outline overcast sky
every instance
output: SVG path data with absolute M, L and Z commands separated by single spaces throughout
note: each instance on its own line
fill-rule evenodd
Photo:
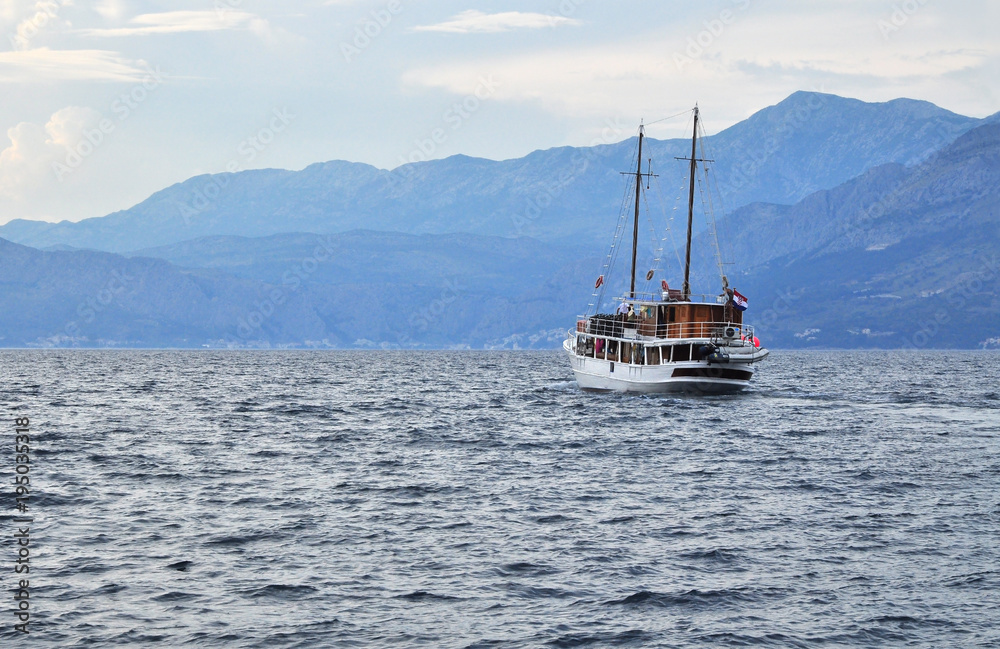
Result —
M 267 167 L 300 169 L 311 163 L 339 158 L 393 169 L 403 161 L 463 154 L 503 160 L 553 146 L 591 144 L 611 123 L 625 126 L 620 140 L 632 134 L 640 118 L 651 121 L 678 113 L 699 102 L 707 131 L 712 134 L 799 90 L 817 90 L 874 102 L 903 97 L 927 100 L 960 114 L 981 117 L 1000 111 L 997 26 L 1000 22 L 1000 3 L 988 0 L 803 0 L 631 1 L 565 0 L 470 2 L 443 0 L 175 0 L 168 2 L 133 0 L 0 0 L 0 93 L 0 223 L 16 218 L 79 220 L 130 207 L 155 191 L 200 173 Z M 684 119 L 654 124 L 647 132 L 658 138 L 677 136 Z

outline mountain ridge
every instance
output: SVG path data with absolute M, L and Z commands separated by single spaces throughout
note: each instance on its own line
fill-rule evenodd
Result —
M 441 236 L 365 231 L 338 234 L 286 233 L 266 238 L 223 236 L 183 242 L 158 253 L 179 261 L 198 261 L 198 265 L 183 266 L 145 252 L 131 256 L 99 251 L 43 251 L 0 239 L 0 298 L 21 306 L 0 315 L 0 347 L 151 347 L 208 348 L 497 347 L 523 339 L 525 346 L 552 347 L 562 335 L 561 327 L 545 326 L 554 313 L 573 312 L 590 291 L 583 287 L 567 291 L 565 286 L 598 262 L 570 249 L 555 254 L 543 242 L 462 234 Z M 262 247 L 271 247 L 271 256 L 261 254 Z
M 278 213 L 260 211 L 239 222 L 249 231 L 233 234 L 230 220 L 243 203 L 208 211 L 193 227 L 180 222 L 173 241 L 120 254 L 54 242 L 45 251 L 0 239 L 0 298 L 19 307 L 0 316 L 0 346 L 61 347 L 310 347 L 317 348 L 556 347 L 588 301 L 605 256 L 612 223 L 605 212 L 594 232 L 560 237 L 523 236 L 539 224 L 566 226 L 552 212 L 557 204 L 565 215 L 582 208 L 574 184 L 606 176 L 622 187 L 617 158 L 628 142 L 585 151 L 562 147 L 509 162 L 501 178 L 493 161 L 459 157 L 412 168 L 417 176 L 385 188 L 390 198 L 404 204 L 414 187 L 431 186 L 443 171 L 463 170 L 462 179 L 421 200 L 434 209 L 434 218 L 413 222 L 414 233 L 379 229 L 396 221 L 373 219 L 362 228 L 336 232 L 283 231 L 262 236 L 252 231 L 273 218 L 280 226 L 326 224 L 321 203 L 298 221 L 293 213 L 310 206 L 285 200 Z M 751 299 L 748 320 L 770 348 L 969 347 L 1000 345 L 1000 194 L 1000 121 L 982 120 L 927 156 L 922 150 L 928 138 L 895 152 L 917 162 L 884 161 L 831 188 L 809 192 L 793 204 L 750 202 L 720 220 L 719 226 L 742 270 L 730 273 L 730 283 Z M 347 189 L 363 193 L 390 174 L 364 165 L 332 161 L 297 172 L 271 170 L 189 179 L 189 188 L 237 188 L 251 205 L 295 184 L 322 189 L 319 199 L 336 203 Z M 527 187 L 519 196 L 547 197 L 552 206 L 525 213 L 521 236 L 436 231 L 481 195 L 503 195 L 512 184 Z M 695 294 L 719 289 L 709 232 L 696 237 L 692 280 Z M 99 222 L 94 236 L 114 237 L 117 227 L 151 224 L 140 213 L 164 204 L 180 214 L 168 187 L 141 210 Z M 554 161 L 585 169 L 593 175 L 545 184 L 535 172 Z M 933 106 L 901 102 L 902 110 L 938 115 Z M 463 222 L 486 224 L 498 214 L 484 209 Z M 677 270 L 662 270 L 654 278 L 676 284 Z M 609 296 L 628 290 L 608 275 Z M 765 131 L 745 127 L 731 142 Z M 818 98 L 805 93 L 789 104 L 793 107 Z M 333 173 L 339 184 L 317 183 Z
M 801 346 L 794 334 L 809 330 L 826 333 L 814 343 L 830 346 L 975 346 L 1000 336 L 1000 182 L 1000 123 L 987 123 L 968 132 L 937 153 L 915 166 L 883 165 L 833 189 L 821 191 L 792 206 L 756 204 L 743 207 L 725 220 L 735 244 L 734 255 L 745 262 L 743 272 L 731 280 L 757 295 L 758 304 L 773 305 L 786 299 L 780 296 L 796 295 L 796 309 L 774 323 L 778 344 Z M 698 260 L 698 277 L 711 277 L 712 260 L 703 255 Z M 925 340 L 933 328 L 937 341 Z M 872 334 L 849 333 L 851 329 L 879 333 Z
M 591 147 L 557 147 L 532 152 L 520 158 L 498 161 L 459 155 L 382 170 L 366 164 L 335 160 L 311 164 L 301 171 L 259 170 L 197 176 L 158 191 L 132 208 L 84 221 L 52 224 L 19 220 L 0 227 L 0 236 L 37 248 L 60 245 L 124 252 L 217 234 L 267 235 L 285 231 L 342 232 L 360 228 L 415 233 L 465 232 L 502 236 L 528 235 L 551 242 L 587 239 L 600 243 L 606 236 L 608 218 L 620 207 L 621 170 L 630 167 L 635 137 Z M 833 187 L 872 167 L 888 162 L 912 164 L 983 121 L 950 113 L 927 102 L 903 99 L 874 104 L 823 93 L 799 92 L 706 139 L 718 176 L 723 179 L 724 203 L 730 210 L 757 201 L 791 204 L 819 189 Z M 689 139 L 646 140 L 653 159 L 669 161 L 689 153 Z M 659 169 L 668 188 L 667 177 L 683 177 L 683 165 Z

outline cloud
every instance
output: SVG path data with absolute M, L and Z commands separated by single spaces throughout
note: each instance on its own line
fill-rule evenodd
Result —
M 514 11 L 488 14 L 475 10 L 468 10 L 458 14 L 451 19 L 442 23 L 412 27 L 410 31 L 419 32 L 475 33 L 493 33 L 510 31 L 516 29 L 533 29 L 568 25 L 573 26 L 581 24 L 580 21 L 562 16 Z
M 197 11 L 174 11 L 139 15 L 129 21 L 130 26 L 125 27 L 84 29 L 78 32 L 86 36 L 101 37 L 122 37 L 157 34 L 218 31 L 238 29 L 247 29 L 261 36 L 266 36 L 271 31 L 268 22 L 255 14 L 232 10 L 199 10 Z
M 10 36 L 11 43 L 17 50 L 27 50 L 30 46 L 30 40 L 47 26 L 58 20 L 60 8 L 66 4 L 72 4 L 67 0 L 39 0 L 34 3 L 34 13 L 19 22 Z
M 29 50 L 0 52 L 0 82 L 28 83 L 32 82 L 57 80 L 134 82 L 144 79 L 149 73 L 147 68 L 138 66 L 134 63 L 123 58 L 116 52 L 101 50 L 51 50 L 47 48 L 38 48 Z
M 44 126 L 29 122 L 22 122 L 6 131 L 11 144 L 0 152 L 0 196 L 17 201 L 27 201 L 54 185 L 57 179 L 53 169 L 55 162 L 64 164 L 67 158 L 83 139 L 85 131 L 94 127 L 101 118 L 101 114 L 90 108 L 71 106 L 62 109 L 53 114 Z
M 94 10 L 106 20 L 115 21 L 121 21 L 127 13 L 128 9 L 124 0 L 98 0 L 94 4 Z
M 979 67 L 986 62 L 987 56 L 983 50 L 957 50 L 955 51 L 895 53 L 880 57 L 857 56 L 825 57 L 749 57 L 736 62 L 739 68 L 747 72 L 781 74 L 805 74 L 814 73 L 845 77 L 865 77 L 897 82 L 911 78 L 939 77 Z
M 413 65 L 401 76 L 405 85 L 438 89 L 456 95 L 470 94 L 476 79 L 487 72 L 503 82 L 494 97 L 499 101 L 538 107 L 551 115 L 599 124 L 613 116 L 653 118 L 680 111 L 696 100 L 713 109 L 718 128 L 733 123 L 795 91 L 818 89 L 878 102 L 901 96 L 917 96 L 956 109 L 956 99 L 974 99 L 968 78 L 986 79 L 1000 57 L 1000 48 L 987 35 L 962 34 L 942 27 L 942 21 L 954 19 L 947 13 L 940 17 L 927 7 L 887 43 L 879 33 L 874 17 L 840 13 L 775 15 L 771 12 L 727 14 L 727 22 L 691 18 L 629 39 L 546 48 L 529 52 L 482 52 L 451 60 Z

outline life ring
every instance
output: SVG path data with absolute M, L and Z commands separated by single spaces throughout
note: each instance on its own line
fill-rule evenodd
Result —
M 604 276 L 603 274 L 598 277 L 598 278 L 595 284 L 595 289 L 599 288 L 603 283 L 604 281 Z

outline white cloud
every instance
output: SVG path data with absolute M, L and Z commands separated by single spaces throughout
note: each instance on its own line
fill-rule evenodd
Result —
M 430 25 L 416 26 L 410 29 L 415 32 L 482 33 L 493 33 L 510 31 L 514 29 L 532 29 L 570 25 L 580 25 L 580 21 L 563 16 L 513 11 L 490 14 L 475 10 L 468 10 L 458 14 L 448 21 Z
M 118 37 L 157 34 L 218 31 L 238 29 L 247 29 L 261 36 L 267 35 L 270 30 L 268 22 L 255 14 L 233 10 L 218 11 L 214 10 L 200 10 L 196 11 L 174 11 L 139 15 L 130 20 L 128 27 L 84 29 L 80 31 L 83 35 L 99 37 Z
M 90 108 L 71 106 L 62 109 L 53 114 L 44 126 L 29 122 L 22 122 L 6 131 L 11 144 L 0 152 L 0 195 L 15 201 L 29 201 L 42 192 L 49 193 L 58 180 L 52 166 L 56 163 L 64 164 L 67 158 L 83 139 L 85 130 L 94 128 L 101 118 L 101 114 Z
M 60 9 L 65 5 L 71 4 L 70 0 L 39 0 L 34 3 L 33 9 L 29 10 L 30 14 L 19 22 L 10 36 L 11 44 L 18 50 L 29 50 L 31 40 L 43 30 L 59 20 Z
M 807 14 L 778 16 L 748 13 L 709 42 L 701 59 L 720 61 L 735 68 L 749 64 L 760 69 L 772 69 L 777 73 L 807 74 L 812 73 L 855 78 L 896 79 L 919 76 L 938 77 L 981 65 L 996 47 L 967 34 L 960 37 L 943 28 L 930 11 L 912 18 L 890 42 L 883 39 L 871 15 L 816 11 Z M 675 53 L 684 54 L 697 34 L 690 34 L 684 48 L 678 47 Z
M 903 96 L 924 99 L 963 114 L 984 116 L 1000 109 L 1000 45 L 994 30 L 1000 19 L 1000 2 L 968 0 L 959 12 L 946 3 L 850 0 L 773 1 L 725 0 L 715 3 L 668 3 L 640 0 L 629 13 L 612 3 L 555 0 L 535 5 L 457 3 L 442 13 L 442 3 L 402 2 L 403 12 L 386 25 L 358 65 L 341 66 L 340 43 L 389 5 L 387 0 L 315 0 L 293 3 L 205 0 L 160 3 L 143 0 L 58 1 L 59 15 L 42 25 L 26 47 L 0 49 L 0 149 L 9 148 L 3 173 L 14 175 L 13 160 L 45 159 L 21 155 L 58 141 L 46 128 L 53 112 L 59 107 L 89 105 L 104 110 L 122 92 L 148 78 L 142 59 L 169 67 L 175 92 L 158 95 L 155 115 L 132 121 L 59 184 L 53 179 L 27 201 L 0 200 L 0 220 L 16 217 L 81 218 L 118 210 L 191 173 L 192 168 L 219 171 L 242 140 L 257 131 L 257 114 L 286 103 L 300 115 L 303 137 L 289 137 L 274 165 L 298 168 L 316 160 L 343 158 L 388 167 L 445 122 L 441 112 L 475 92 L 482 77 L 499 82 L 487 105 L 450 137 L 440 154 L 465 153 L 491 158 L 516 157 L 533 149 L 567 144 L 584 145 L 600 136 L 608 119 L 629 127 L 683 111 L 698 101 L 711 134 L 798 90 L 817 90 L 876 102 Z M 0 32 L 9 37 L 28 30 L 41 5 L 34 0 L 0 0 Z M 229 56 L 216 56 L 220 35 L 258 44 L 252 29 L 273 30 L 276 47 L 245 47 Z M 683 119 L 652 124 L 647 132 L 654 137 L 688 136 Z M 678 66 L 673 55 L 700 48 L 686 65 Z M 14 125 L 17 146 L 7 147 L 6 130 Z M 894 21 L 897 30 L 886 31 L 879 22 Z M 906 5 L 920 10 L 896 15 Z
M 957 111 L 964 109 L 954 101 L 969 98 L 968 75 L 986 78 L 1000 56 L 1000 48 L 990 39 L 943 29 L 929 9 L 912 20 L 887 44 L 871 16 L 840 13 L 779 15 L 749 12 L 727 17 L 727 24 L 704 22 L 675 23 L 626 42 L 553 47 L 541 51 L 481 55 L 413 67 L 402 76 L 405 85 L 441 89 L 456 95 L 469 94 L 480 76 L 489 72 L 502 82 L 494 98 L 538 107 L 555 116 L 597 123 L 614 116 L 654 119 L 700 101 L 715 117 L 715 125 L 720 129 L 798 90 L 819 90 L 878 102 L 905 95 L 926 99 Z M 938 97 L 927 92 L 932 84 L 940 90 Z
M 985 51 L 958 50 L 957 51 L 925 53 L 919 52 L 909 53 L 901 52 L 881 57 L 853 56 L 842 56 L 838 58 L 811 57 L 751 57 L 734 63 L 747 69 L 754 68 L 761 72 L 771 71 L 777 74 L 784 73 L 802 74 L 815 73 L 834 75 L 868 77 L 899 81 L 909 77 L 937 77 L 977 67 L 986 61 Z
M 51 50 L 47 48 L 38 48 L 25 51 L 0 52 L 0 82 L 29 83 L 29 82 L 70 80 L 79 81 L 110 81 L 133 82 L 141 80 L 148 75 L 148 70 L 125 59 L 115 52 L 103 50 Z
M 128 12 L 128 8 L 125 0 L 98 0 L 94 5 L 94 10 L 106 20 L 117 22 L 122 20 Z

